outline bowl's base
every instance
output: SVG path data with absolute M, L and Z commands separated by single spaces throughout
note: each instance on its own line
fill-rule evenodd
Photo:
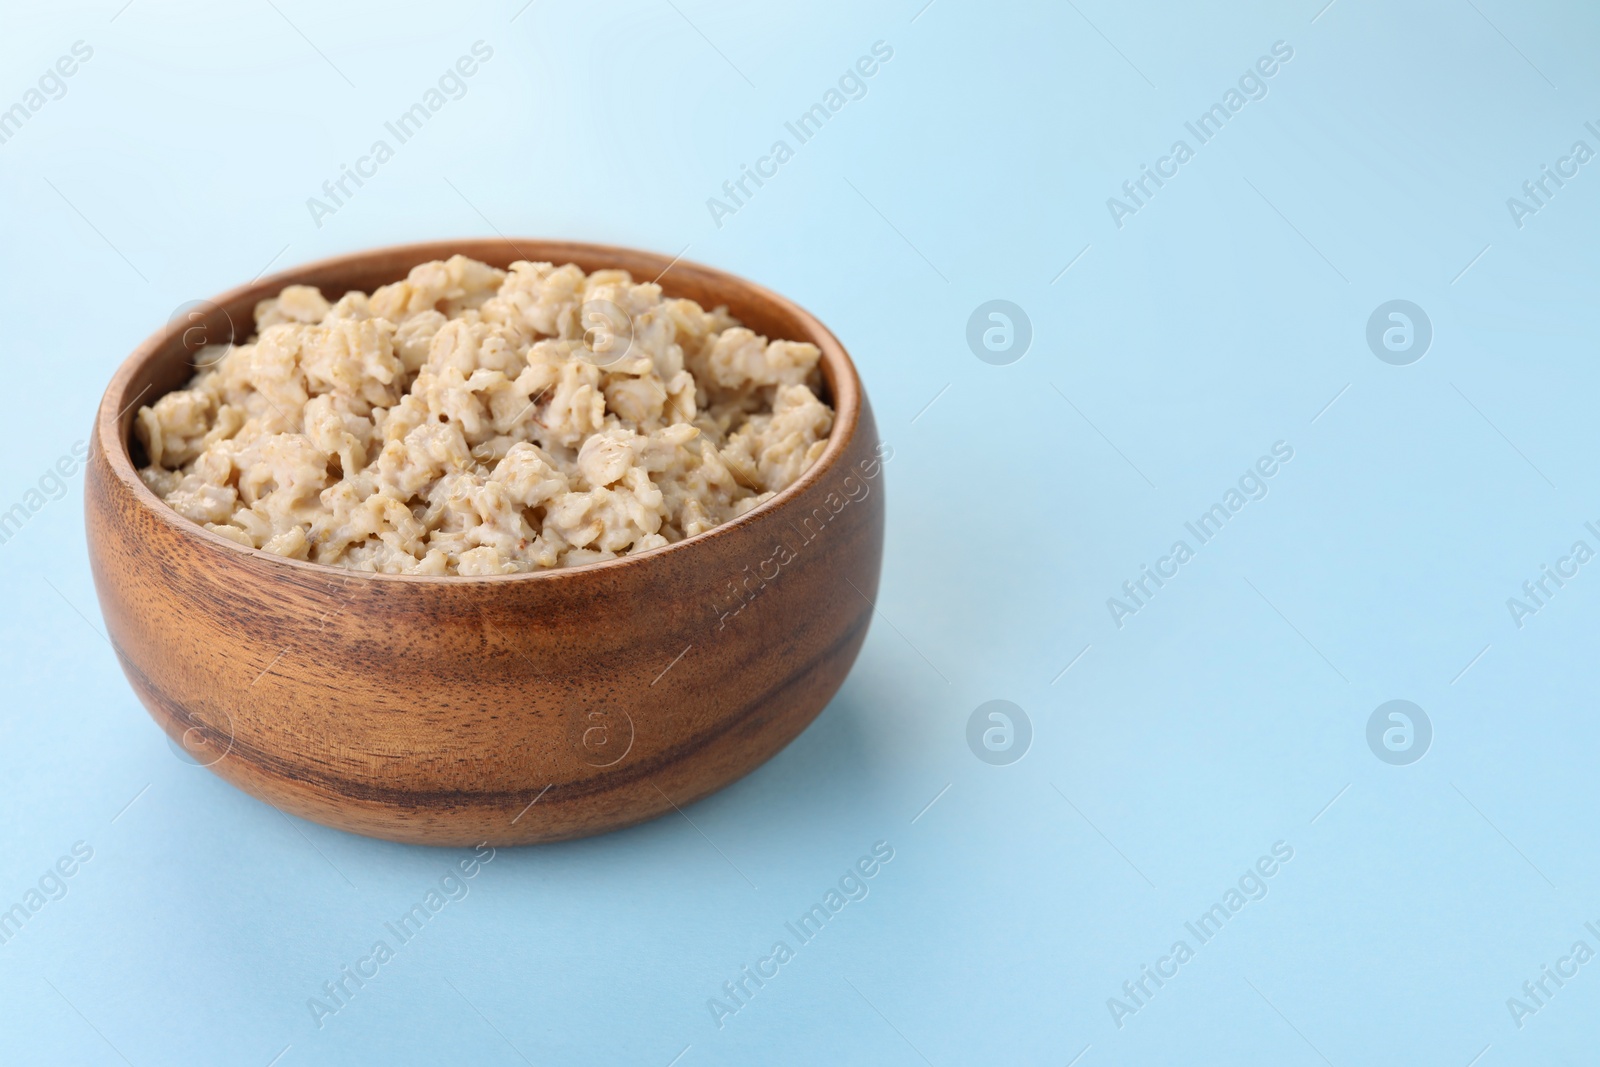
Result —
M 340 783 L 285 772 L 283 761 L 269 758 L 162 699 L 119 652 L 119 659 L 134 691 L 182 760 L 207 768 L 242 791 L 286 813 L 350 833 L 401 843 L 448 847 L 509 846 L 572 840 L 626 828 L 684 808 L 749 774 L 788 745 L 819 715 L 845 678 L 864 641 L 870 616 L 865 614 L 828 655 L 735 715 L 725 719 L 714 736 L 692 739 L 666 759 L 629 761 L 626 755 L 598 775 L 591 766 L 583 776 L 557 782 L 528 779 L 524 787 L 498 791 L 433 793 L 352 780 Z

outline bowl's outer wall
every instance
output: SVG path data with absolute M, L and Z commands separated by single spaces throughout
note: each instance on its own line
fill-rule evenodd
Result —
M 583 836 L 633 824 L 704 796 L 754 769 L 800 733 L 840 687 L 864 640 L 877 592 L 884 532 L 884 477 L 873 416 L 843 349 L 814 318 L 763 289 L 704 268 L 681 264 L 662 282 L 668 293 L 723 304 L 759 331 L 823 345 L 825 375 L 840 416 L 827 453 L 785 496 L 690 542 L 616 563 L 510 578 L 403 579 L 293 563 L 233 546 L 172 513 L 137 482 L 126 449 L 133 414 L 119 409 L 149 385 L 145 404 L 192 374 L 178 328 L 159 333 L 123 366 L 102 404 L 86 479 L 86 526 L 95 583 L 111 640 L 133 689 L 158 723 L 227 780 L 286 811 L 360 834 L 436 845 L 515 844 Z M 655 254 L 544 242 L 463 242 L 392 249 L 295 270 L 219 298 L 206 324 L 214 340 L 226 321 L 248 325 L 254 301 L 295 280 L 321 285 L 330 296 L 400 278 L 411 265 L 457 251 L 503 265 L 518 257 L 627 268 L 647 278 L 670 262 Z

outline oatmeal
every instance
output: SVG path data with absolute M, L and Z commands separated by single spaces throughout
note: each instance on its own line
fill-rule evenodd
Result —
M 824 450 L 834 413 L 820 398 L 819 350 L 811 344 L 767 339 L 740 325 L 724 308 L 708 310 L 616 271 L 517 261 L 506 271 L 459 256 L 415 266 L 404 281 L 329 302 L 315 287 L 291 286 L 255 307 L 257 336 L 247 344 L 204 348 L 188 385 L 139 410 L 135 428 L 149 461 L 139 475 L 176 512 L 242 545 L 317 563 L 390 573 L 482 575 L 512 573 L 606 560 L 680 541 L 740 516 L 796 481 Z

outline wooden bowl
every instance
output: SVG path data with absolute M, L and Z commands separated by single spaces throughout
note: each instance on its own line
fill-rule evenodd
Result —
M 624 248 L 535 240 L 466 240 L 398 246 L 333 258 L 270 276 L 203 303 L 144 342 L 115 373 L 97 413 L 85 486 L 88 545 L 95 582 L 111 641 L 136 695 L 183 752 L 238 787 L 288 812 L 345 830 L 391 840 L 439 845 L 520 844 L 591 835 L 640 822 L 704 797 L 757 767 L 802 732 L 839 688 L 865 639 L 879 580 L 884 526 L 883 458 L 867 398 L 845 349 L 818 320 L 787 299 L 719 270 Z M 796 484 L 732 522 L 676 544 L 617 560 L 539 573 L 488 577 L 375 575 L 247 550 L 178 515 L 138 478 L 129 438 L 137 407 L 188 381 L 197 345 L 248 337 L 255 303 L 293 282 L 318 286 L 329 298 L 399 280 L 413 265 L 459 253 L 502 267 L 520 259 L 626 270 L 709 307 L 722 304 L 759 334 L 815 343 L 836 421 L 824 454 Z

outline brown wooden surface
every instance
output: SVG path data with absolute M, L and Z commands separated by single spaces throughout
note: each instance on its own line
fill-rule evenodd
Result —
M 462 240 L 381 249 L 300 266 L 217 297 L 204 312 L 204 339 L 193 320 L 175 322 L 143 343 L 116 373 L 97 412 L 85 490 L 89 552 L 102 611 L 119 660 L 137 695 L 163 729 L 226 780 L 286 811 L 363 835 L 435 845 L 531 843 L 602 833 L 687 805 L 751 771 L 800 733 L 838 689 L 863 643 L 876 597 L 883 543 L 884 473 L 868 477 L 878 440 L 870 408 L 846 352 L 824 326 L 793 303 L 740 278 L 665 256 L 620 248 L 535 240 Z M 705 534 L 640 556 L 542 573 L 484 578 L 369 575 L 246 550 L 187 521 L 154 496 L 137 478 L 129 443 L 135 409 L 188 380 L 193 342 L 248 338 L 254 303 L 293 283 L 318 285 L 329 299 L 403 278 L 412 265 L 458 252 L 503 267 L 518 259 L 629 269 L 638 280 L 659 278 L 667 294 L 723 305 L 759 333 L 818 344 L 836 423 L 824 456 L 796 484 L 762 507 Z M 730 582 L 753 590 L 741 611 L 730 591 Z M 794 557 L 779 569 L 768 563 L 782 544 Z

